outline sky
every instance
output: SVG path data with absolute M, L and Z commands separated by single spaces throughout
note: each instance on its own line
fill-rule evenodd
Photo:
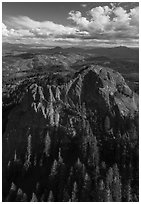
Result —
M 108 2 L 2 2 L 2 41 L 4 42 L 15 43 L 34 44 L 45 46 L 75 46 L 84 47 L 86 46 L 101 47 L 126 46 L 131 47 L 139 47 L 139 2 L 116 2 L 112 3 Z

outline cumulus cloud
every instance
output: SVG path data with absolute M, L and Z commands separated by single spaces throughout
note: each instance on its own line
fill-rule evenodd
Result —
M 123 8 L 121 7 L 115 7 L 112 3 L 111 7 L 105 6 L 101 7 L 101 6 L 93 8 L 89 11 L 88 10 L 88 15 L 85 17 L 83 17 L 80 11 L 71 11 L 68 18 L 74 22 L 80 30 L 87 31 L 89 34 L 91 38 L 102 38 L 123 38 L 138 38 L 139 28 L 139 22 L 138 24 L 139 18 L 139 7 L 132 9 L 128 12 Z
M 55 43 L 62 43 L 79 45 L 78 44 L 84 45 L 103 44 L 109 45 L 113 44 L 122 44 L 137 45 L 139 36 L 139 7 L 135 7 L 127 10 L 119 5 L 115 3 L 110 3 L 109 6 L 99 6 L 92 9 L 86 12 L 86 15 L 82 15 L 81 11 L 70 11 L 68 15 L 68 22 L 72 22 L 71 26 L 66 26 L 49 21 L 36 21 L 26 16 L 10 17 L 7 18 L 2 25 L 2 31 L 3 39 L 6 40 L 27 42 L 28 43 L 34 42 L 39 43 L 43 43 L 48 42 L 48 44 Z M 81 5 L 83 7 L 87 7 L 82 4 Z
M 76 31 L 76 29 L 72 27 L 65 26 L 58 24 L 53 23 L 55 22 L 49 21 L 45 21 L 41 22 L 33 20 L 30 18 L 26 16 L 20 16 L 18 17 L 10 17 L 6 22 L 7 25 L 15 29 L 20 30 L 22 29 L 29 30 L 29 32 L 30 32 L 36 35 L 36 34 L 42 36 L 46 35 L 47 36 L 51 34 L 53 35 L 74 34 Z
M 16 30 L 12 28 L 10 29 L 6 28 L 8 27 L 3 23 L 2 24 L 2 36 L 5 37 L 13 37 L 14 38 L 21 37 L 25 36 L 23 37 L 31 37 L 34 35 L 27 29 L 20 29 Z
M 75 38 L 81 38 L 84 36 L 86 36 L 90 34 L 86 31 L 83 31 L 79 29 L 74 26 L 73 27 L 60 25 L 61 24 L 56 24 L 53 22 L 49 21 L 45 21 L 41 22 L 33 20 L 28 17 L 24 16 L 20 16 L 18 17 L 11 17 L 7 20 L 4 22 L 8 25 L 3 24 L 3 36 L 6 37 L 6 36 L 10 38 L 11 37 L 15 37 L 19 38 L 24 37 L 32 37 L 42 39 L 54 39 L 62 37 L 63 38 L 70 38 L 68 39 Z M 9 29 L 7 28 L 8 26 L 9 28 Z

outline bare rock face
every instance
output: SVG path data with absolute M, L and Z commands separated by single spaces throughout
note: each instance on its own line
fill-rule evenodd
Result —
M 56 84 L 48 84 L 47 78 L 35 79 L 27 83 L 18 86 L 11 94 L 11 101 L 5 99 L 3 104 L 6 117 L 4 126 L 3 141 L 3 152 L 4 168 L 14 160 L 20 161 L 18 164 L 27 169 L 30 167 L 43 165 L 44 155 L 54 155 L 57 148 L 61 148 L 64 153 L 64 158 L 68 156 L 66 152 L 72 151 L 75 146 L 81 153 L 82 140 L 82 136 L 88 126 L 94 136 L 99 141 L 106 137 L 110 137 L 115 138 L 124 135 L 132 140 L 137 140 L 137 134 L 132 134 L 135 130 L 137 133 L 138 102 L 138 98 L 136 94 L 132 92 L 121 75 L 108 68 L 104 68 L 100 66 L 91 66 L 86 69 L 80 71 L 68 82 L 60 85 Z M 23 179 L 17 181 L 19 186 Z M 12 108 L 8 111 L 6 110 L 10 107 Z M 27 188 L 23 185 L 24 190 Z
M 113 130 L 114 132 L 119 131 L 125 132 L 129 130 L 126 127 L 126 120 L 134 120 L 138 112 L 137 97 L 130 89 L 125 82 L 124 78 L 118 73 L 110 69 L 97 66 L 92 66 L 80 73 L 67 84 L 57 85 L 49 85 L 39 81 L 35 81 L 30 85 L 24 88 L 23 93 L 13 93 L 17 98 L 17 94 L 20 95 L 19 101 L 16 101 L 17 105 L 12 109 L 8 116 L 4 137 L 8 146 L 9 155 L 12 156 L 11 151 L 11 145 L 14 153 L 16 147 L 21 151 L 24 147 L 26 150 L 26 139 L 30 133 L 34 137 L 38 145 L 38 142 L 43 136 L 44 129 L 51 127 L 56 127 L 62 126 L 67 129 L 67 123 L 73 126 L 69 120 L 83 118 L 88 119 L 90 113 L 98 116 L 99 120 L 97 122 L 101 127 L 101 131 Z M 84 105 L 86 110 L 84 117 L 81 112 Z M 23 140 L 25 140 L 25 148 L 23 144 Z M 105 127 L 108 122 L 107 129 Z

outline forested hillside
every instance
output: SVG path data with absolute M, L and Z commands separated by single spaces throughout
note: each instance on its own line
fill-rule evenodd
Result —
M 117 202 L 122 201 L 132 202 L 139 201 L 139 158 L 138 135 L 138 95 L 129 88 L 121 74 L 106 67 L 95 65 L 90 65 L 74 73 L 66 76 L 51 73 L 47 75 L 37 76 L 25 79 L 13 86 L 3 98 L 3 197 L 3 201 L 17 201 L 24 202 L 28 201 L 49 202 L 57 201 L 80 202 L 104 202 L 113 201 Z

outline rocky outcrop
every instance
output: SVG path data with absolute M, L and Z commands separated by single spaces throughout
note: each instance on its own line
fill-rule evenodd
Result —
M 62 150 L 64 159 L 68 160 L 66 151 L 71 155 L 76 151 L 77 152 L 75 156 L 81 152 L 81 147 L 85 130 L 86 129 L 88 135 L 92 135 L 99 141 L 107 137 L 115 139 L 115 138 L 123 135 L 134 141 L 138 140 L 137 134 L 134 134 L 134 138 L 132 133 L 138 131 L 137 123 L 138 111 L 138 97 L 127 85 L 123 77 L 118 73 L 108 68 L 104 68 L 100 66 L 90 66 L 75 74 L 73 78 L 66 83 L 59 84 L 48 84 L 46 77 L 41 79 L 33 79 L 28 83 L 21 84 L 10 94 L 11 101 L 4 99 L 3 108 L 6 119 L 4 124 L 3 143 L 3 167 L 5 170 L 10 163 L 15 160 L 19 160 L 22 165 L 28 169 L 30 166 L 42 165 L 44 154 L 48 157 L 52 155 L 53 158 L 59 146 Z M 20 187 L 20 181 L 15 178 L 16 181 Z M 6 112 L 9 106 L 11 109 L 7 112 Z M 7 179 L 7 174 L 3 176 Z M 22 189 L 26 190 L 25 185 Z M 131 122 L 132 126 L 129 125 Z M 73 152 L 71 152 L 73 147 Z

